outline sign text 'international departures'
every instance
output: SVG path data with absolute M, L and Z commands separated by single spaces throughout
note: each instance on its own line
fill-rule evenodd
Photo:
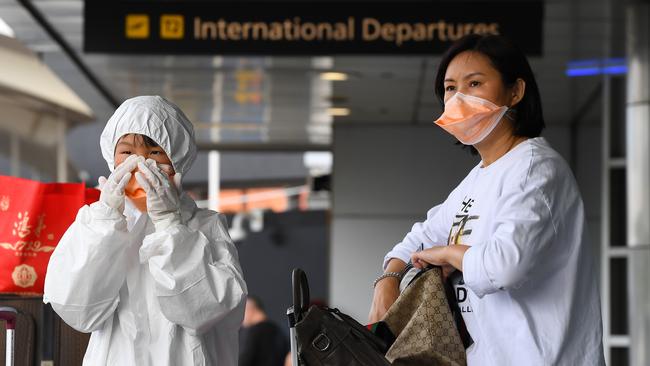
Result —
M 85 0 L 84 51 L 91 53 L 159 54 L 251 55 L 411 54 L 416 55 L 437 54 L 442 52 L 455 40 L 469 33 L 506 35 L 530 55 L 542 55 L 542 42 L 543 2 L 531 2 L 339 2 L 321 3 L 299 2 L 278 2 L 256 3 L 247 2 L 109 1 Z

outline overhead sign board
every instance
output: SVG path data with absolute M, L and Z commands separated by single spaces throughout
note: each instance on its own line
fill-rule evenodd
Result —
M 240 2 L 130 1 L 108 1 L 86 0 L 84 14 L 84 51 L 92 53 L 263 55 L 405 54 L 421 55 L 441 53 L 455 40 L 469 33 L 506 35 L 530 55 L 540 55 L 542 51 L 543 2 L 539 1 L 513 2 L 328 2 L 266 2 L 262 3 Z

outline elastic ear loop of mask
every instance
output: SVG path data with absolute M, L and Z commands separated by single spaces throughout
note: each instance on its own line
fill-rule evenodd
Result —
M 517 111 L 516 109 L 512 108 L 508 108 L 508 109 L 505 114 L 504 117 L 507 118 L 513 122 L 516 121 Z

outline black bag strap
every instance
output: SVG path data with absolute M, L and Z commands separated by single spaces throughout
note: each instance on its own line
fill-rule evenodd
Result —
M 293 302 L 293 306 L 295 321 L 299 322 L 302 318 L 303 313 L 307 311 L 309 306 L 310 300 L 309 287 L 307 278 L 305 272 L 299 268 L 295 268 L 292 273 Z

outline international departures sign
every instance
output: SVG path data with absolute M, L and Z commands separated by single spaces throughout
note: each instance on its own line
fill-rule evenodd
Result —
M 121 1 L 85 0 L 84 51 L 92 53 L 165 54 L 268 55 L 405 54 L 421 55 L 441 53 L 455 40 L 468 33 L 501 34 L 509 37 L 529 55 L 542 55 L 542 39 L 543 5 L 542 1 L 510 2 L 349 2 L 312 3 L 308 2 L 269 2 L 261 3 L 239 2 Z

